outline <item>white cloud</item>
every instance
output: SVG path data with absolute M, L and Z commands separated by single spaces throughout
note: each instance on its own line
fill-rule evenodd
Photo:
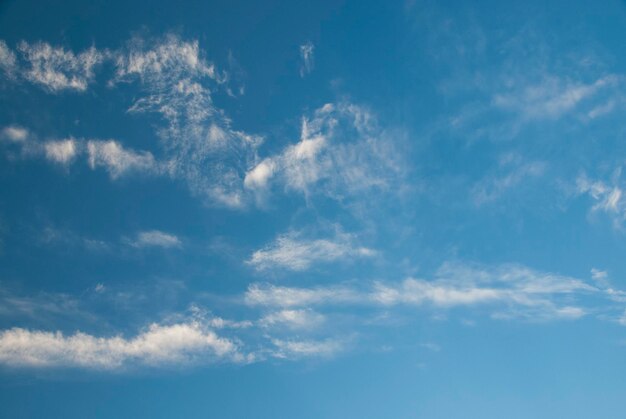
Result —
M 301 61 L 300 72 L 300 76 L 304 77 L 312 72 L 314 65 L 314 46 L 311 42 L 307 42 L 307 43 L 300 46 L 300 55 Z
M 618 184 L 618 180 L 621 174 L 621 170 L 617 170 L 613 178 L 612 185 L 600 180 L 592 180 L 583 175 L 577 179 L 576 187 L 578 194 L 585 194 L 591 197 L 595 203 L 590 210 L 593 212 L 603 212 L 608 214 L 613 220 L 615 228 L 621 228 L 623 223 L 626 218 L 626 201 L 623 188 Z
M 608 272 L 599 269 L 593 268 L 591 270 L 591 276 L 594 281 L 601 286 L 605 288 L 606 288 L 610 287 L 610 283 L 608 279 Z
M 282 268 L 295 271 L 303 271 L 318 263 L 326 263 L 336 261 L 342 261 L 374 256 L 377 252 L 368 248 L 355 246 L 353 235 L 339 232 L 331 239 L 303 239 L 301 233 L 292 232 L 277 237 L 275 241 L 262 249 L 255 251 L 247 262 L 252 265 L 258 270 L 277 268 Z
M 162 116 L 164 124 L 157 132 L 162 139 L 167 165 L 161 168 L 171 177 L 185 181 L 192 192 L 204 199 L 207 203 L 236 208 L 244 207 L 248 199 L 243 185 L 246 172 L 256 160 L 256 150 L 262 138 L 232 129 L 230 119 L 214 104 L 212 95 L 222 89 L 226 92 L 232 91 L 227 85 L 229 73 L 218 71 L 214 64 L 205 59 L 197 41 L 185 41 L 174 35 L 170 35 L 150 42 L 135 37 L 123 48 L 113 51 L 91 48 L 79 53 L 41 42 L 30 44 L 22 41 L 18 48 L 23 55 L 16 69 L 22 78 L 42 86 L 52 93 L 68 90 L 85 91 L 94 79 L 97 66 L 106 61 L 112 62 L 116 73 L 109 83 L 110 87 L 121 86 L 137 80 L 141 89 L 137 99 L 128 109 L 131 114 L 153 112 Z M 151 154 L 133 155 L 120 153 L 111 143 L 89 148 L 91 165 L 102 165 L 108 168 L 113 178 L 130 169 L 154 169 Z M 11 50 L 3 42 L 0 46 L 0 56 L 8 63 L 13 63 Z
M 177 236 L 156 230 L 151 230 L 138 233 L 137 238 L 132 243 L 133 246 L 138 247 L 151 247 L 174 248 L 178 248 L 182 246 L 182 242 Z
M 117 54 L 115 58 L 116 64 L 117 77 L 122 78 L 131 75 L 137 75 L 143 79 L 156 79 L 159 83 L 164 78 L 182 78 L 191 74 L 205 75 L 213 79 L 222 80 L 223 76 L 218 74 L 214 65 L 205 61 L 201 56 L 198 41 L 189 42 L 183 41 L 174 35 L 169 35 L 160 42 L 146 48 L 145 41 L 138 38 L 132 40 L 127 51 Z
M 117 75 L 113 83 L 138 79 L 144 93 L 128 110 L 132 113 L 155 112 L 163 117 L 166 126 L 160 132 L 168 159 L 168 170 L 171 176 L 185 180 L 193 193 L 200 196 L 210 203 L 236 208 L 245 206 L 243 180 L 250 161 L 254 161 L 256 148 L 261 142 L 260 138 L 232 129 L 230 121 L 213 102 L 212 94 L 228 81 L 228 75 L 217 70 L 215 66 L 203 57 L 197 41 L 187 42 L 175 36 L 169 36 L 160 41 L 147 46 L 144 41 L 136 39 L 131 42 L 126 50 L 118 53 L 116 61 Z
M 347 287 L 329 287 L 301 288 L 278 286 L 267 284 L 251 284 L 245 293 L 244 300 L 247 305 L 254 306 L 283 307 L 301 307 L 310 305 L 329 304 L 352 304 L 362 302 L 362 297 L 358 290 Z
M 32 331 L 19 328 L 14 328 L 0 332 L 0 364 L 13 367 L 78 367 L 102 369 L 113 369 L 136 363 L 153 366 L 225 360 L 243 363 L 247 359 L 239 352 L 236 344 L 230 340 L 221 337 L 197 321 L 170 325 L 151 324 L 148 329 L 131 338 L 125 338 L 120 336 L 106 337 L 98 337 L 80 332 L 68 336 L 58 332 Z
M 472 287 L 457 287 L 443 284 L 439 285 L 426 281 L 411 279 L 407 279 L 398 286 L 393 286 L 377 284 L 374 291 L 371 296 L 376 301 L 384 305 L 395 305 L 399 303 L 417 305 L 428 303 L 438 306 L 448 307 L 460 305 L 468 305 L 492 302 L 500 300 L 503 298 L 502 292 L 496 289 Z
M 16 56 L 14 52 L 8 47 L 5 41 L 0 40 L 0 67 L 8 76 L 13 76 L 17 66 Z
M 78 152 L 78 147 L 77 143 L 73 138 L 57 141 L 50 141 L 44 144 L 45 155 L 47 159 L 59 164 L 66 165 L 70 163 L 74 159 Z
M 588 312 L 583 308 L 572 305 L 574 299 L 601 292 L 598 288 L 574 278 L 539 272 L 517 265 L 506 265 L 487 267 L 457 264 L 444 264 L 430 280 L 410 278 L 397 282 L 374 282 L 362 283 L 357 286 L 342 285 L 329 287 L 301 288 L 251 284 L 245 294 L 245 303 L 251 306 L 282 307 L 296 308 L 314 306 L 350 306 L 357 305 L 375 307 L 418 306 L 438 308 L 470 307 L 487 307 L 493 309 L 494 317 L 518 317 L 541 320 L 580 317 Z
M 266 327 L 278 327 L 285 326 L 292 329 L 308 329 L 316 327 L 320 325 L 324 322 L 325 318 L 322 314 L 313 311 L 309 309 L 285 309 L 268 314 L 258 321 L 260 325 Z
M 611 98 L 605 103 L 596 106 L 590 110 L 587 114 L 588 118 L 595 119 L 610 113 L 615 109 L 619 101 L 613 98 Z
M 269 159 L 265 159 L 245 175 L 244 182 L 244 186 L 249 189 L 256 190 L 261 190 L 267 188 L 268 182 L 274 174 L 276 168 L 276 164 L 273 160 Z
M 296 359 L 304 357 L 329 357 L 343 350 L 344 346 L 343 342 L 331 339 L 327 339 L 322 341 L 304 340 L 285 340 L 275 339 L 271 342 L 277 347 L 273 354 L 276 358 Z
M 598 93 L 602 89 L 609 88 L 619 80 L 614 76 L 604 76 L 591 83 L 572 82 L 565 79 L 554 77 L 546 77 L 541 83 L 534 85 L 522 85 L 521 89 L 513 92 L 496 94 L 493 99 L 493 103 L 496 107 L 506 110 L 521 113 L 526 119 L 536 119 L 557 118 L 574 109 L 582 102 Z
M 271 182 L 283 185 L 285 189 L 303 193 L 307 196 L 317 193 L 340 199 L 376 188 L 386 191 L 389 186 L 398 184 L 404 170 L 401 156 L 396 147 L 398 138 L 391 138 L 391 134 L 381 129 L 377 124 L 373 115 L 364 107 L 344 102 L 339 104 L 327 104 L 316 110 L 311 118 L 302 118 L 300 140 L 296 143 L 288 146 L 281 152 L 265 159 L 247 172 L 245 185 L 248 189 L 266 190 Z
M 18 144 L 22 147 L 23 157 L 44 157 L 49 161 L 63 165 L 68 165 L 74 162 L 78 156 L 86 155 L 88 164 L 91 169 L 102 167 L 107 171 L 112 179 L 116 179 L 127 174 L 134 173 L 158 175 L 167 173 L 167 165 L 157 161 L 150 151 L 137 151 L 125 148 L 120 142 L 112 139 L 106 140 L 91 139 L 87 140 L 70 138 L 41 142 L 31 139 L 31 135 L 27 129 L 17 126 L 9 126 L 2 129 L 0 133 L 0 139 L 5 139 Z
M 494 201 L 511 189 L 521 186 L 526 182 L 539 177 L 545 173 L 547 167 L 547 163 L 539 161 L 524 162 L 519 156 L 513 155 L 507 155 L 502 158 L 498 169 L 495 173 L 487 176 L 472 187 L 471 192 L 473 200 L 476 205 L 482 205 Z
M 29 131 L 25 128 L 15 125 L 11 125 L 13 126 L 8 126 L 3 128 L 1 137 L 4 139 L 8 139 L 9 141 L 18 143 L 22 143 L 27 140 L 29 135 Z
M 114 140 L 91 140 L 87 142 L 87 149 L 89 166 L 93 169 L 97 167 L 104 167 L 109 173 L 112 178 L 117 178 L 129 172 L 152 173 L 159 170 L 159 168 L 152 154 L 146 151 L 140 152 L 124 149 L 120 143 Z
M 47 293 L 41 292 L 33 296 L 29 296 L 19 295 L 5 288 L 0 283 L 0 316 L 5 317 L 27 318 L 37 321 L 47 321 L 65 316 L 77 316 L 81 318 L 89 318 L 89 314 L 80 308 L 80 301 L 66 294 L 58 293 Z
M 94 79 L 96 67 L 105 61 L 113 62 L 116 74 L 109 82 L 110 86 L 120 86 L 136 81 L 140 87 L 140 93 L 127 111 L 134 114 L 152 112 L 162 116 L 163 125 L 157 132 L 161 138 L 166 163 L 158 169 L 174 178 L 184 180 L 192 192 L 209 203 L 235 208 L 246 207 L 252 191 L 258 201 L 275 184 L 307 195 L 316 192 L 341 200 L 377 186 L 381 190 L 398 190 L 392 187 L 402 173 L 401 154 L 395 150 L 395 138 L 376 124 L 375 119 L 367 109 L 350 103 L 328 104 L 315 111 L 311 118 L 303 118 L 300 141 L 286 148 L 282 153 L 259 160 L 257 150 L 263 139 L 232 128 L 232 123 L 223 111 L 214 104 L 213 95 L 221 90 L 228 92 L 229 75 L 206 59 L 197 41 L 185 41 L 173 34 L 154 41 L 133 38 L 124 48 L 113 51 L 91 48 L 78 53 L 44 43 L 20 43 L 19 48 L 26 63 L 19 71 L 23 77 L 54 92 L 70 89 L 84 91 Z M 109 141 L 99 145 L 93 141 L 88 144 L 89 161 L 92 167 L 99 165 L 106 167 L 114 179 L 130 169 L 155 171 L 154 162 L 151 153 L 124 153 L 120 145 Z M 312 65 L 312 46 L 305 49 L 308 65 Z
M 94 68 L 104 60 L 106 54 L 92 47 L 78 54 L 68 51 L 61 47 L 54 47 L 49 44 L 40 42 L 33 44 L 21 42 L 18 47 L 29 67 L 22 70 L 22 76 L 33 83 L 38 84 L 53 92 L 68 90 L 85 91 L 94 77 Z

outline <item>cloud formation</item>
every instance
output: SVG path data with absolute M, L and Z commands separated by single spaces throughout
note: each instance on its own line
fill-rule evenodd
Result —
M 235 208 L 246 206 L 243 179 L 250 165 L 256 158 L 256 149 L 262 141 L 260 137 L 233 129 L 229 119 L 222 110 L 215 106 L 212 96 L 217 91 L 230 91 L 226 84 L 229 79 L 228 73 L 218 71 L 215 65 L 205 59 L 197 41 L 185 41 L 174 35 L 169 35 L 157 40 L 132 39 L 123 47 L 116 50 L 103 50 L 92 47 L 79 53 L 42 42 L 34 43 L 21 42 L 17 49 L 21 54 L 20 60 L 4 41 L 0 44 L 0 64 L 7 74 L 15 73 L 25 80 L 42 87 L 49 93 L 59 93 L 63 91 L 86 91 L 96 78 L 95 70 L 105 62 L 113 64 L 114 72 L 108 83 L 110 87 L 122 87 L 130 83 L 138 83 L 141 93 L 127 109 L 130 114 L 156 113 L 162 117 L 163 126 L 158 129 L 165 163 L 157 169 L 151 152 L 134 153 L 125 151 L 125 146 L 115 140 L 87 143 L 91 167 L 102 166 L 108 170 L 113 179 L 127 172 L 134 171 L 152 172 L 162 169 L 162 173 L 186 182 L 193 193 L 209 203 Z M 59 163 L 59 154 L 51 152 L 47 155 Z
M 325 318 L 324 316 L 309 309 L 300 309 L 298 310 L 286 309 L 269 313 L 259 320 L 259 324 L 264 327 L 281 327 L 285 326 L 291 329 L 308 329 L 316 327 L 320 325 L 324 322 Z
M 281 185 L 285 190 L 299 192 L 308 197 L 316 193 L 340 200 L 358 195 L 373 189 L 388 190 L 390 186 L 400 184 L 404 171 L 404 164 L 400 153 L 396 147 L 398 138 L 391 139 L 389 133 L 379 127 L 373 114 L 366 108 L 347 102 L 336 104 L 329 103 L 314 111 L 312 117 L 303 117 L 299 141 L 286 147 L 282 152 L 262 160 L 245 174 L 244 186 L 258 194 L 267 193 L 273 184 Z
M 104 168 L 109 174 L 112 179 L 117 179 L 130 173 L 156 175 L 160 175 L 166 173 L 167 164 L 157 161 L 150 151 L 137 151 L 125 147 L 117 140 L 82 139 L 68 138 L 43 142 L 39 141 L 31 135 L 28 129 L 15 125 L 4 127 L 0 134 L 0 138 L 4 139 L 21 147 L 22 155 L 29 158 L 42 157 L 53 163 L 68 166 L 76 161 L 78 157 L 84 157 L 87 164 L 93 170 Z
M 312 72 L 314 65 L 314 51 L 315 47 L 310 41 L 300 46 L 300 55 L 301 61 L 300 72 L 300 76 L 304 78 L 304 77 Z
M 39 42 L 32 44 L 23 41 L 17 46 L 28 66 L 20 74 L 26 79 L 52 92 L 66 90 L 85 91 L 94 78 L 94 68 L 104 61 L 107 53 L 98 51 L 94 46 L 80 53 L 76 54 L 61 47 L 54 47 L 46 43 Z
M 51 141 L 44 144 L 45 155 L 48 160 L 64 165 L 69 164 L 76 156 L 78 152 L 78 147 L 76 141 L 72 138 L 58 141 Z
M 340 340 L 329 339 L 321 341 L 305 340 L 288 340 L 274 339 L 273 343 L 276 347 L 276 351 L 273 351 L 273 356 L 277 358 L 283 358 L 296 359 L 304 357 L 330 357 L 345 349 L 343 344 Z
M 58 332 L 32 331 L 20 328 L 14 328 L 0 332 L 0 364 L 9 366 L 44 367 L 77 367 L 101 369 L 111 369 L 120 368 L 131 363 L 137 363 L 152 366 L 172 364 L 186 364 L 211 359 L 215 361 L 226 360 L 234 362 L 245 362 L 246 358 L 239 352 L 236 343 L 221 337 L 197 321 L 171 325 L 151 324 L 148 328 L 132 338 L 125 338 L 121 336 L 105 337 L 98 337 L 80 332 L 68 335 Z
M 132 241 L 132 245 L 139 248 L 146 247 L 177 248 L 181 248 L 182 244 L 181 240 L 175 235 L 166 233 L 158 230 L 151 230 L 149 231 L 145 231 L 138 233 L 136 239 Z
M 593 180 L 584 175 L 579 176 L 576 183 L 576 190 L 579 195 L 587 195 L 592 198 L 594 203 L 591 208 L 591 212 L 603 212 L 607 214 L 611 217 L 616 228 L 621 228 L 626 217 L 626 200 L 623 193 L 623 188 L 617 183 L 621 174 L 621 170 L 617 170 L 614 175 L 611 184 L 601 180 Z
M 17 59 L 15 53 L 7 46 L 6 41 L 0 40 L 0 69 L 4 72 L 6 76 L 13 77 L 16 69 L 17 63 Z
M 213 102 L 212 94 L 228 81 L 228 75 L 217 70 L 215 66 L 203 57 L 197 41 L 187 42 L 173 36 L 167 36 L 162 41 L 150 44 L 138 39 L 131 41 L 126 49 L 117 56 L 115 83 L 137 80 L 144 93 L 129 109 L 130 113 L 137 114 L 151 112 L 161 115 L 165 124 L 160 134 L 168 162 L 168 171 L 172 177 L 185 179 L 193 193 L 210 202 L 229 207 L 238 208 L 246 205 L 243 190 L 243 177 L 250 161 L 254 159 L 256 147 L 262 142 L 260 138 L 231 128 L 231 122 Z
M 8 126 L 3 128 L 1 132 L 1 138 L 16 143 L 22 143 L 27 140 L 29 135 L 29 131 L 25 128 L 15 125 L 11 125 L 13 126 Z
M 258 270 L 264 270 L 276 268 L 281 268 L 296 271 L 304 271 L 316 264 L 351 260 L 375 256 L 376 252 L 369 248 L 356 246 L 354 237 L 350 234 L 339 232 L 334 237 L 326 239 L 305 239 L 300 232 L 291 232 L 277 237 L 274 242 L 261 249 L 255 251 L 247 262 L 252 265 Z
M 99 167 L 105 168 L 111 177 L 115 179 L 129 172 L 148 173 L 158 172 L 159 167 L 152 153 L 146 151 L 140 152 L 126 149 L 118 142 L 114 140 L 90 140 L 86 142 L 87 157 L 89 165 L 92 169 Z
M 348 284 L 325 287 L 301 288 L 252 283 L 245 295 L 245 303 L 251 306 L 280 307 L 291 308 L 318 306 L 358 306 L 381 307 L 414 306 L 446 309 L 456 307 L 489 307 L 494 317 L 519 317 L 538 320 L 583 317 L 588 311 L 583 307 L 573 305 L 573 297 L 583 298 L 587 295 L 602 294 L 601 290 L 580 280 L 563 276 L 538 272 L 518 265 L 505 265 L 493 267 L 484 267 L 456 264 L 445 264 L 438 270 L 433 278 L 428 280 L 411 278 L 398 282 L 387 282 L 375 281 L 357 286 Z
M 140 88 L 127 110 L 132 115 L 151 113 L 161 116 L 161 125 L 157 131 L 162 153 L 158 165 L 152 151 L 131 152 L 118 140 L 90 141 L 86 144 L 90 167 L 104 167 L 114 179 L 128 172 L 157 172 L 186 182 L 191 192 L 208 204 L 236 208 L 246 207 L 254 197 L 259 204 L 270 189 L 276 186 L 304 194 L 307 198 L 316 193 L 342 200 L 375 188 L 394 191 L 404 168 L 400 154 L 395 148 L 397 138 L 379 126 L 372 112 L 361 106 L 346 101 L 321 107 L 310 116 L 303 116 L 299 142 L 286 147 L 281 153 L 261 159 L 256 155 L 264 137 L 235 129 L 230 119 L 214 102 L 214 94 L 231 92 L 228 72 L 220 70 L 206 58 L 197 41 L 186 41 L 174 34 L 157 39 L 132 38 L 124 47 L 114 50 L 91 48 L 78 53 L 41 42 L 30 44 L 22 41 L 17 47 L 22 57 L 13 63 L 19 76 L 53 94 L 65 91 L 85 91 L 96 79 L 96 71 L 104 62 L 112 64 L 114 72 L 107 82 L 110 87 L 118 89 L 133 83 Z M 53 162 L 66 164 L 81 150 L 70 151 L 71 143 L 64 142 L 65 151 L 50 143 L 45 153 Z M 304 72 L 310 72 L 313 65 L 313 45 L 308 43 L 302 48 Z M 12 63 L 13 52 L 7 46 L 3 51 L 4 61 Z

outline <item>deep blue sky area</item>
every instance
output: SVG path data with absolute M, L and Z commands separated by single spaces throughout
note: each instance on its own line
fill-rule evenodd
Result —
M 0 1 L 0 417 L 15 418 L 622 418 L 626 384 L 626 187 L 626 122 L 626 3 L 559 2 L 309 1 L 58 2 Z

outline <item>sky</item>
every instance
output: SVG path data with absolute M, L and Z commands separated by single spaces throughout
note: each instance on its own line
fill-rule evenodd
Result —
M 466 1 L 185 1 L 181 2 L 4 0 L 0 4 L 0 417 L 101 418 L 555 418 L 622 418 L 626 384 L 626 165 L 626 2 Z

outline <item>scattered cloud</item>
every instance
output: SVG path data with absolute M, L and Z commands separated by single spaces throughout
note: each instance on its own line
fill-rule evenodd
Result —
M 52 94 L 68 90 L 85 91 L 95 79 L 95 70 L 104 62 L 112 63 L 115 73 L 109 81 L 109 87 L 120 87 L 137 81 L 141 90 L 137 98 L 128 109 L 130 114 L 157 113 L 165 124 L 156 132 L 161 138 L 166 165 L 157 168 L 151 152 L 127 152 L 118 141 L 90 141 L 87 146 L 91 166 L 104 166 L 114 179 L 128 171 L 158 171 L 186 182 L 193 193 L 203 198 L 207 203 L 236 208 L 245 207 L 247 200 L 243 184 L 245 174 L 256 157 L 256 150 L 263 138 L 232 129 L 230 119 L 214 104 L 212 95 L 221 90 L 228 92 L 229 73 L 218 70 L 215 65 L 207 60 L 197 41 L 185 41 L 174 35 L 169 35 L 157 40 L 147 41 L 140 38 L 132 38 L 125 47 L 115 50 L 100 50 L 93 47 L 79 53 L 41 42 L 30 44 L 23 41 L 17 46 L 23 60 L 13 60 L 14 54 L 3 41 L 0 48 L 0 65 L 14 67 L 22 78 L 43 87 Z
M 250 284 L 241 301 L 250 310 L 262 313 L 256 320 L 230 320 L 211 315 L 199 306 L 191 305 L 191 315 L 169 315 L 165 321 L 154 323 L 134 336 L 128 337 L 118 334 L 102 336 L 81 332 L 69 334 L 38 329 L 14 328 L 0 332 L 0 364 L 12 367 L 75 367 L 108 370 L 117 370 L 135 366 L 161 366 L 221 362 L 247 363 L 272 358 L 296 360 L 304 358 L 328 358 L 348 349 L 347 343 L 371 323 L 367 320 L 373 312 L 375 316 L 383 314 L 388 318 L 396 313 L 407 313 L 403 308 L 410 307 L 436 311 L 453 309 L 485 314 L 494 319 L 538 321 L 574 320 L 597 311 L 597 296 L 612 299 L 620 292 L 570 277 L 540 272 L 518 265 L 485 266 L 454 263 L 441 265 L 430 280 L 410 278 L 397 282 L 365 281 L 307 288 L 286 287 L 267 284 Z M 3 299 L 8 310 L 32 310 L 39 315 L 67 310 L 65 299 L 55 299 L 50 309 L 44 312 L 39 299 L 9 298 Z M 114 290 L 98 283 L 92 291 L 92 298 L 118 298 Z M 352 314 L 339 323 L 333 315 L 349 307 L 357 307 L 364 316 Z M 426 342 L 418 346 L 434 352 L 441 350 L 438 345 Z M 624 307 L 620 304 L 611 307 L 620 313 L 608 317 L 618 322 Z M 71 313 L 80 313 L 79 302 L 72 300 Z M 597 271 L 592 275 L 604 279 L 602 272 Z
M 18 47 L 26 64 L 19 69 L 22 77 L 54 93 L 66 90 L 85 91 L 95 79 L 95 69 L 104 62 L 111 62 L 115 74 L 108 80 L 111 88 L 137 83 L 141 91 L 127 111 L 132 115 L 152 113 L 160 115 L 162 123 L 157 133 L 161 140 L 163 164 L 158 167 L 151 152 L 130 152 L 116 140 L 90 140 L 87 144 L 90 166 L 104 166 L 115 179 L 127 171 L 158 172 L 186 182 L 192 192 L 209 204 L 241 209 L 249 204 L 252 193 L 259 203 L 273 185 L 283 186 L 286 190 L 300 192 L 308 197 L 315 192 L 340 200 L 376 188 L 380 190 L 394 190 L 404 170 L 401 153 L 396 150 L 397 134 L 382 129 L 369 109 L 351 103 L 327 104 L 302 120 L 300 141 L 287 147 L 277 155 L 259 159 L 257 151 L 263 141 L 262 137 L 234 129 L 231 121 L 222 109 L 215 105 L 213 97 L 218 92 L 228 92 L 229 73 L 220 70 L 206 58 L 197 41 L 186 41 L 172 34 L 156 40 L 132 39 L 122 48 L 115 50 L 99 50 L 93 47 L 79 53 L 40 42 L 32 44 L 21 42 Z M 303 68 L 309 73 L 313 64 L 313 45 L 303 45 Z M 64 157 L 69 161 L 69 154 L 52 153 L 45 153 L 56 161 Z M 71 143 L 65 143 L 67 153 Z

